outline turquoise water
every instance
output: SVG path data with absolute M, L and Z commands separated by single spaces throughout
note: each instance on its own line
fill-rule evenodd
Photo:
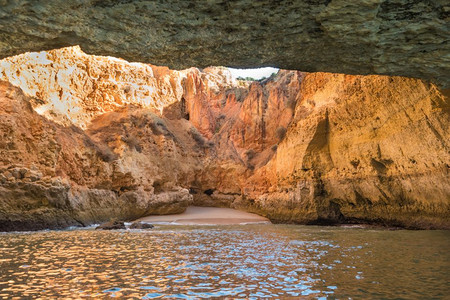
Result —
M 160 226 L 148 231 L 104 231 L 84 230 L 50 231 L 30 233 L 0 233 L 0 299 L 42 298 L 47 299 L 74 298 L 179 299 L 225 298 L 260 299 L 266 298 L 349 299 L 449 299 L 450 291 L 450 231 L 395 231 L 354 228 L 281 225 L 246 225 L 242 226 Z

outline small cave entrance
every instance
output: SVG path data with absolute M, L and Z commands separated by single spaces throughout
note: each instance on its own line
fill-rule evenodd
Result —
M 193 204 L 194 206 L 207 207 L 216 207 L 217 203 L 212 199 L 212 196 L 215 191 L 216 190 L 212 188 L 204 190 L 201 186 L 193 187 L 192 186 L 189 188 L 189 192 L 193 197 Z
M 203 192 L 203 193 L 209 196 L 211 196 L 213 194 L 215 190 L 213 189 L 208 189 Z

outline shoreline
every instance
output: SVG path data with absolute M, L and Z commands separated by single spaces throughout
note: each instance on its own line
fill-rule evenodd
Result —
M 151 215 L 137 219 L 135 222 L 143 222 L 155 224 L 180 225 L 215 225 L 258 224 L 272 224 L 271 220 L 253 213 L 250 213 L 230 208 L 204 207 L 194 206 L 189 206 L 185 212 L 179 214 L 161 215 Z
M 396 230 L 410 230 L 414 231 L 421 230 L 442 230 L 449 231 L 450 229 L 446 227 L 441 228 L 414 226 L 406 226 L 402 224 L 395 223 L 377 222 L 372 220 L 354 219 L 349 219 L 336 223 L 307 223 L 285 222 L 278 222 L 256 214 L 229 208 L 190 206 L 182 213 L 162 215 L 152 215 L 135 219 L 130 219 L 123 221 L 128 228 L 133 222 L 139 222 L 148 223 L 156 225 L 177 225 L 175 226 L 184 225 L 220 225 L 241 225 L 272 224 L 297 225 L 327 227 L 337 227 L 355 229 Z M 60 227 L 53 227 L 23 230 L 0 230 L 0 234 L 9 233 L 28 233 L 52 231 L 60 231 L 86 229 L 92 229 L 104 223 L 92 223 L 82 226 L 76 225 Z

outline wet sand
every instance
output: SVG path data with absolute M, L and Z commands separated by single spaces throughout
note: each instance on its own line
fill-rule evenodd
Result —
M 141 221 L 156 224 L 175 224 L 198 225 L 204 224 L 211 225 L 225 225 L 238 224 L 261 223 L 271 223 L 267 218 L 251 213 L 249 213 L 233 209 L 227 208 L 203 207 L 192 206 L 187 208 L 185 212 L 180 214 L 166 215 L 159 215 L 149 216 L 141 218 L 136 221 Z

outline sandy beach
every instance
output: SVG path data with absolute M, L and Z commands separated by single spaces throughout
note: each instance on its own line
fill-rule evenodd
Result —
M 250 223 L 272 223 L 266 218 L 258 215 L 229 208 L 203 207 L 192 206 L 187 208 L 185 212 L 180 214 L 166 215 L 159 215 L 149 216 L 141 218 L 136 221 L 141 221 L 156 224 L 162 224 L 166 223 L 173 224 L 199 225 L 203 224 L 214 225 L 249 224 Z

